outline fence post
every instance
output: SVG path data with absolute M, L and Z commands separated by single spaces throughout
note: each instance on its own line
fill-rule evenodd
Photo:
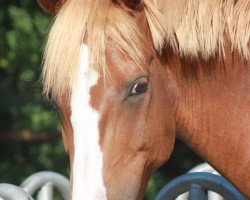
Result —
M 53 184 L 49 182 L 50 183 L 47 183 L 42 187 L 38 193 L 37 200 L 53 200 Z
M 59 174 L 54 172 L 45 171 L 43 172 L 39 172 L 32 175 L 25 180 L 21 185 L 22 188 L 28 193 L 32 196 L 35 192 L 39 190 L 39 188 L 40 188 L 47 183 L 52 183 L 54 187 L 59 193 L 63 196 L 64 200 L 69 200 L 70 198 L 70 184 L 68 179 L 63 176 Z

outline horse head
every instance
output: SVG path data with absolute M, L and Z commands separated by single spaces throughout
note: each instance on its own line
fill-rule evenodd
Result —
M 115 1 L 103 0 L 83 0 L 57 1 L 52 2 L 39 0 L 42 7 L 49 12 L 59 12 L 53 26 L 49 37 L 45 55 L 43 75 L 45 94 L 50 93 L 57 105 L 62 123 L 64 143 L 70 154 L 71 166 L 71 186 L 73 199 L 142 199 L 149 179 L 152 173 L 168 159 L 172 151 L 175 138 L 175 122 L 176 102 L 178 95 L 172 73 L 167 67 L 163 67 L 159 55 L 164 36 L 162 35 L 159 14 L 150 1 L 120 0 Z M 158 20 L 158 26 L 152 27 L 154 23 L 150 23 L 150 20 Z

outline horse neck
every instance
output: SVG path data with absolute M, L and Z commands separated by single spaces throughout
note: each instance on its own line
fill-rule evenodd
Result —
M 186 78 L 182 71 L 187 72 L 188 68 L 183 69 L 182 63 L 179 59 L 177 67 L 173 70 L 177 80 L 180 90 L 180 97 L 178 111 L 176 116 L 177 124 L 177 137 L 183 141 L 200 156 L 226 177 L 249 198 L 250 196 L 250 175 L 249 171 L 250 157 L 250 78 L 250 65 L 238 57 L 232 55 L 227 51 L 227 57 L 226 61 L 222 63 L 217 58 L 209 62 L 197 61 L 195 68 L 191 70 L 192 78 Z M 204 70 L 205 65 L 206 63 L 210 69 Z

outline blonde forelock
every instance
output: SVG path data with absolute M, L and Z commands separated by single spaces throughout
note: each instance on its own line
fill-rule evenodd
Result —
M 119 7 L 112 4 L 110 0 L 69 0 L 63 6 L 57 15 L 50 31 L 44 55 L 44 59 L 42 76 L 42 80 L 45 96 L 51 95 L 55 101 L 60 102 L 65 92 L 70 94 L 74 88 L 76 76 L 78 72 L 81 45 L 86 35 L 89 49 L 89 65 L 91 70 L 100 70 L 105 74 L 107 69 L 106 65 L 105 52 L 108 36 L 119 45 L 117 45 L 118 50 L 124 51 L 139 67 L 144 59 L 145 61 L 142 48 L 142 34 L 137 25 L 130 16 Z M 156 46 L 160 46 L 159 41 L 158 42 Z M 161 41 L 164 39 L 157 38 Z

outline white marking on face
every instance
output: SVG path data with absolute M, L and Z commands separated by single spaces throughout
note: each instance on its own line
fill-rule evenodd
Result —
M 88 58 L 88 49 L 87 45 L 83 44 L 82 47 L 81 60 L 75 88 L 74 87 L 73 92 L 71 98 L 71 108 L 72 114 L 70 118 L 74 134 L 74 151 L 73 174 L 73 187 L 72 200 L 106 200 L 106 190 L 103 182 L 102 171 L 102 167 L 103 163 L 102 158 L 102 154 L 99 143 L 99 130 L 98 126 L 99 116 L 97 111 L 93 110 L 90 104 L 90 96 L 89 92 L 91 87 L 96 84 L 98 77 L 97 73 L 93 72 L 89 73 Z

